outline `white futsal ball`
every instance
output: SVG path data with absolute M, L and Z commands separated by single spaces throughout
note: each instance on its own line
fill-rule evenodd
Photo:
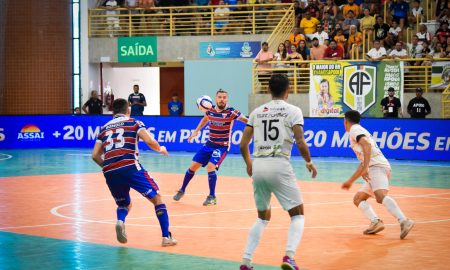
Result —
M 213 105 L 212 100 L 209 96 L 205 95 L 203 95 L 197 99 L 197 105 L 198 109 L 202 112 L 205 112 L 209 110 Z

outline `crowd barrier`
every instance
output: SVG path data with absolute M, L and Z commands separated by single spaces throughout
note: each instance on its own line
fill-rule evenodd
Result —
M 0 116 L 0 149 L 64 148 L 92 148 L 101 126 L 112 118 L 108 116 L 53 116 Z M 387 158 L 399 159 L 428 160 L 450 160 L 450 120 L 427 119 L 423 120 L 401 119 L 377 119 L 370 118 L 363 119 L 362 123 L 371 133 Z M 143 122 L 156 139 L 170 151 L 197 151 L 207 139 L 209 130 L 205 128 L 191 144 L 188 139 L 202 117 L 178 117 L 144 116 L 137 118 Z M 313 156 L 355 157 L 349 145 L 348 135 L 344 129 L 342 118 L 327 118 L 323 119 L 315 118 L 305 118 L 305 138 Z M 239 145 L 242 135 L 244 124 L 238 121 L 234 126 L 231 138 L 231 153 L 239 153 Z M 140 149 L 148 149 L 141 141 Z M 294 148 L 293 155 L 299 155 L 298 151 Z

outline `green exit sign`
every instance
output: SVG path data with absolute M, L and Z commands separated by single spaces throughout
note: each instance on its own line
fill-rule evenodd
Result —
M 157 37 L 150 36 L 148 37 L 118 37 L 118 62 L 157 62 Z

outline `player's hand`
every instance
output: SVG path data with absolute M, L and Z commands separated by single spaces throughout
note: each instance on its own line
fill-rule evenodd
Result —
M 362 178 L 366 181 L 370 181 L 369 170 L 369 168 L 363 168 L 363 172 L 361 174 Z
M 247 169 L 246 167 L 247 173 L 251 178 L 252 176 L 252 163 L 248 163 L 250 164 L 247 164 Z
M 193 131 L 191 135 L 188 139 L 188 142 L 192 142 L 193 139 L 198 135 L 198 131 Z
M 309 163 L 311 164 L 306 164 L 306 169 L 307 167 L 308 171 L 312 173 L 312 178 L 315 178 L 317 174 L 317 171 L 314 165 L 315 164 Z
M 160 146 L 160 148 L 159 153 L 165 156 L 168 156 L 169 154 L 165 146 Z
M 351 188 L 352 184 L 352 182 L 348 181 L 347 181 L 343 183 L 341 187 L 341 188 L 345 190 L 349 190 Z

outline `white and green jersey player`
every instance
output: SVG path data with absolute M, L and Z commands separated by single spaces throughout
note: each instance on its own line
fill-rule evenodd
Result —
M 294 259 L 295 253 L 302 236 L 304 225 L 303 202 L 294 172 L 290 162 L 292 146 L 295 142 L 300 152 L 307 163 L 306 166 L 314 178 L 317 174 L 316 169 L 311 160 L 309 150 L 303 135 L 303 128 L 304 122 L 302 113 L 300 109 L 286 102 L 289 92 L 289 81 L 285 75 L 275 73 L 269 81 L 269 87 L 273 100 L 257 108 L 251 113 L 241 141 L 240 149 L 247 166 L 247 172 L 253 179 L 254 197 L 258 214 L 258 218 L 250 231 L 243 257 L 243 262 L 240 269 L 244 270 L 251 269 L 251 260 L 262 233 L 270 218 L 270 203 L 272 192 L 284 209 L 288 212 L 291 218 L 285 255 L 282 260 L 282 265 L 291 269 L 298 269 Z M 249 143 L 254 136 L 253 162 L 250 157 Z

